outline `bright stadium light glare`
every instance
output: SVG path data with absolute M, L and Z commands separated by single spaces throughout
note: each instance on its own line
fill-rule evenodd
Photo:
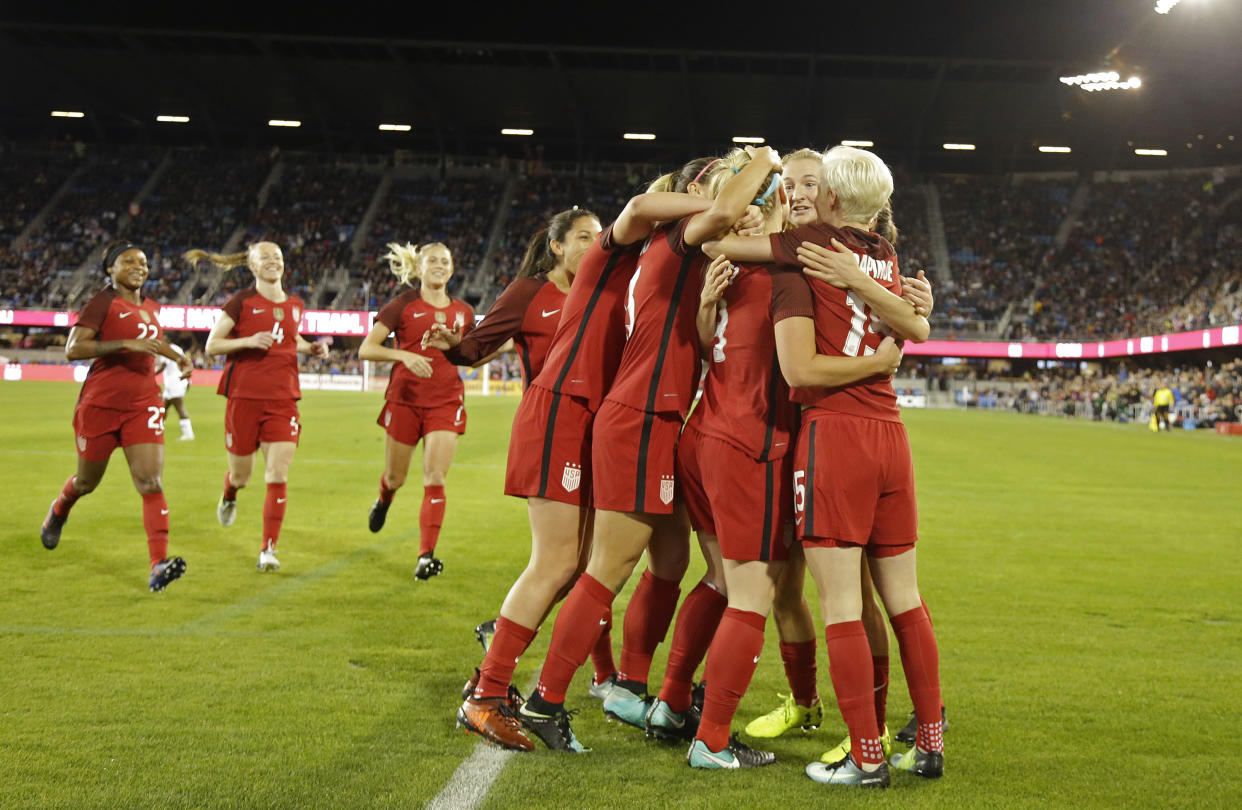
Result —
M 412 126 L 408 124 L 382 123 L 378 125 L 378 130 L 383 131 L 404 132 L 408 132 L 412 130 Z
M 167 123 L 189 123 L 191 117 L 182 115 L 156 115 L 156 122 Z
M 1159 14 L 1166 15 L 1182 1 L 1180 0 L 1157 0 L 1153 9 Z
M 974 144 L 962 143 L 944 143 L 942 145 L 943 149 L 953 151 L 973 151 L 977 148 Z
M 534 130 L 525 128 L 502 128 L 501 133 L 503 135 L 516 136 L 530 136 L 534 134 Z
M 1070 76 L 1064 76 L 1060 78 L 1060 82 L 1072 87 L 1077 87 L 1089 92 L 1112 90 L 1130 90 L 1137 89 L 1142 86 L 1142 80 L 1135 75 L 1122 82 L 1120 74 L 1112 71 L 1106 71 Z
M 744 144 L 761 144 L 765 142 L 765 138 L 756 136 L 733 136 L 732 142 Z
M 1048 153 L 1067 154 L 1072 152 L 1071 147 L 1065 146 L 1039 146 L 1038 149 L 1041 153 Z
M 840 145 L 859 148 L 869 148 L 874 146 L 874 142 L 869 140 L 842 140 Z
M 51 117 L 80 119 L 85 117 L 85 113 L 78 111 L 69 111 L 53 110 L 51 113 Z
M 296 128 L 301 126 L 303 122 L 296 120 L 272 119 L 268 121 L 268 126 L 273 127 L 281 127 Z
M 1134 155 L 1145 156 L 1167 156 L 1168 152 L 1164 149 L 1134 148 Z
M 656 135 L 651 133 L 636 133 L 628 132 L 623 134 L 623 138 L 629 140 L 636 140 L 651 141 L 656 139 Z

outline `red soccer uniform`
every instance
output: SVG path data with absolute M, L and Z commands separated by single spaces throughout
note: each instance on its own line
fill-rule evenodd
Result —
M 397 348 L 421 355 L 429 360 L 433 370 L 431 377 L 422 379 L 409 371 L 402 363 L 394 362 L 385 397 L 386 401 L 426 409 L 450 405 L 458 408 L 463 401 L 464 387 L 455 365 L 439 350 L 421 347 L 421 339 L 434 322 L 454 328 L 463 328 L 474 323 L 474 312 L 468 304 L 454 297 L 445 308 L 435 307 L 423 299 L 417 290 L 410 290 L 392 299 L 379 313 L 376 319 L 396 335 Z
M 469 329 L 458 346 L 444 354 L 447 358 L 458 365 L 472 366 L 497 350 L 512 337 L 521 363 L 524 386 L 529 385 L 542 369 L 567 296 L 542 273 L 528 277 L 520 278 L 511 283 L 492 304 L 483 320 Z
M 245 338 L 263 332 L 269 332 L 275 340 L 268 350 L 247 349 L 230 354 L 217 393 L 231 399 L 274 400 L 296 400 L 301 397 L 298 375 L 297 338 L 304 305 L 299 297 L 291 295 L 279 303 L 269 300 L 252 286 L 233 295 L 223 307 L 223 312 L 235 322 L 228 338 Z
M 153 401 L 158 404 L 161 398 L 154 376 L 155 357 L 151 354 L 123 351 L 97 357 L 93 360 L 79 397 L 80 404 L 123 410 L 131 410 Z M 133 304 L 118 296 L 113 288 L 108 287 L 95 295 L 79 313 L 76 326 L 94 331 L 98 342 L 142 338 L 159 338 L 162 334 L 158 319 L 160 304 L 146 297 L 141 304 Z
M 640 245 L 619 246 L 612 240 L 612 225 L 608 225 L 582 258 L 574 283 L 564 301 L 560 319 L 548 350 L 542 372 L 536 374 L 535 383 L 552 391 L 585 399 L 591 411 L 596 411 L 613 382 L 626 341 L 623 304 L 628 286 L 635 271 Z

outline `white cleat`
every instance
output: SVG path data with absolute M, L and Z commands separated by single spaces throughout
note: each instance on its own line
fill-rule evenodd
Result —
M 278 571 L 280 567 L 280 563 L 276 556 L 274 549 L 263 549 L 260 553 L 256 567 L 259 572 L 270 571 L 274 572 Z
M 226 500 L 222 495 L 217 508 L 217 518 L 221 526 L 226 527 L 232 526 L 235 520 L 236 514 L 236 500 Z

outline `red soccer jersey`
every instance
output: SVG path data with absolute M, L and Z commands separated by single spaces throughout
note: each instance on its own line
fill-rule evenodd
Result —
M 567 296 L 542 273 L 513 281 L 493 303 L 482 320 L 470 329 L 456 348 L 444 354 L 453 363 L 472 366 L 498 349 L 511 337 L 521 362 L 524 386 L 541 372 Z
M 541 372 L 536 375 L 535 383 L 552 391 L 586 399 L 591 411 L 596 411 L 613 382 L 625 343 L 625 333 L 623 304 L 628 286 L 636 268 L 640 245 L 619 246 L 614 243 L 610 224 L 582 258 L 575 280 L 563 304 L 561 315 Z
M 455 328 L 474 324 L 474 314 L 471 307 L 459 299 L 451 298 L 447 307 L 437 308 L 423 299 L 418 290 L 409 290 L 393 299 L 379 312 L 376 320 L 396 335 L 397 348 L 424 356 L 430 361 L 433 371 L 430 378 L 418 378 L 401 363 L 394 362 L 385 397 L 387 401 L 423 408 L 431 408 L 463 401 L 464 387 L 455 365 L 440 350 L 420 347 L 422 338 L 433 322 Z
M 625 305 L 627 339 L 615 380 L 606 398 L 637 410 L 653 413 L 677 413 L 685 418 L 697 389 L 701 369 L 696 321 L 706 259 L 698 247 L 685 244 L 684 233 L 689 216 L 677 222 L 661 227 L 647 240 L 630 283 Z
M 269 332 L 275 340 L 269 350 L 247 349 L 229 355 L 225 371 L 218 386 L 217 393 L 232 399 L 254 399 L 265 400 L 300 399 L 300 387 L 298 375 L 297 338 L 304 305 L 299 297 L 290 295 L 282 302 L 274 302 L 261 294 L 252 286 L 233 295 L 223 306 L 223 313 L 235 322 L 228 338 L 245 338 L 263 332 Z
M 875 330 L 870 309 L 862 300 L 850 292 L 813 279 L 808 279 L 813 294 L 817 352 L 832 356 L 855 357 L 874 354 L 884 336 Z M 772 235 L 770 239 L 774 257 L 777 263 L 799 267 L 796 249 L 804 241 L 812 242 L 833 250 L 831 240 L 835 238 L 855 253 L 863 270 L 888 290 L 899 296 L 902 292 L 895 251 L 887 241 L 876 234 L 849 227 L 842 229 L 823 224 L 815 224 Z M 792 390 L 792 398 L 797 402 L 833 411 L 889 421 L 900 421 L 900 413 L 889 375 L 878 375 L 849 385 L 837 388 L 800 388 Z
M 726 291 L 717 313 L 717 325 L 703 395 L 689 422 L 701 432 L 736 446 L 758 461 L 770 461 L 784 457 L 790 450 L 791 437 L 796 434 L 799 414 L 777 362 L 774 323 L 789 317 L 814 317 L 811 293 L 803 274 L 786 267 L 768 269 L 762 266 L 742 266 Z
M 154 376 L 155 357 L 151 354 L 122 351 L 94 358 L 80 393 L 79 402 L 100 407 L 127 410 L 150 399 L 159 399 L 160 395 Z M 133 304 L 118 296 L 110 286 L 96 294 L 79 313 L 76 327 L 94 330 L 97 342 L 141 338 L 159 338 L 162 334 L 158 319 L 160 304 L 146 297 L 141 304 Z

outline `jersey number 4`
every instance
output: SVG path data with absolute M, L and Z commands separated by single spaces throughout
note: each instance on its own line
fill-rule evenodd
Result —
M 271 332 L 275 343 L 282 343 L 285 333 L 281 324 L 278 322 L 273 325 Z

